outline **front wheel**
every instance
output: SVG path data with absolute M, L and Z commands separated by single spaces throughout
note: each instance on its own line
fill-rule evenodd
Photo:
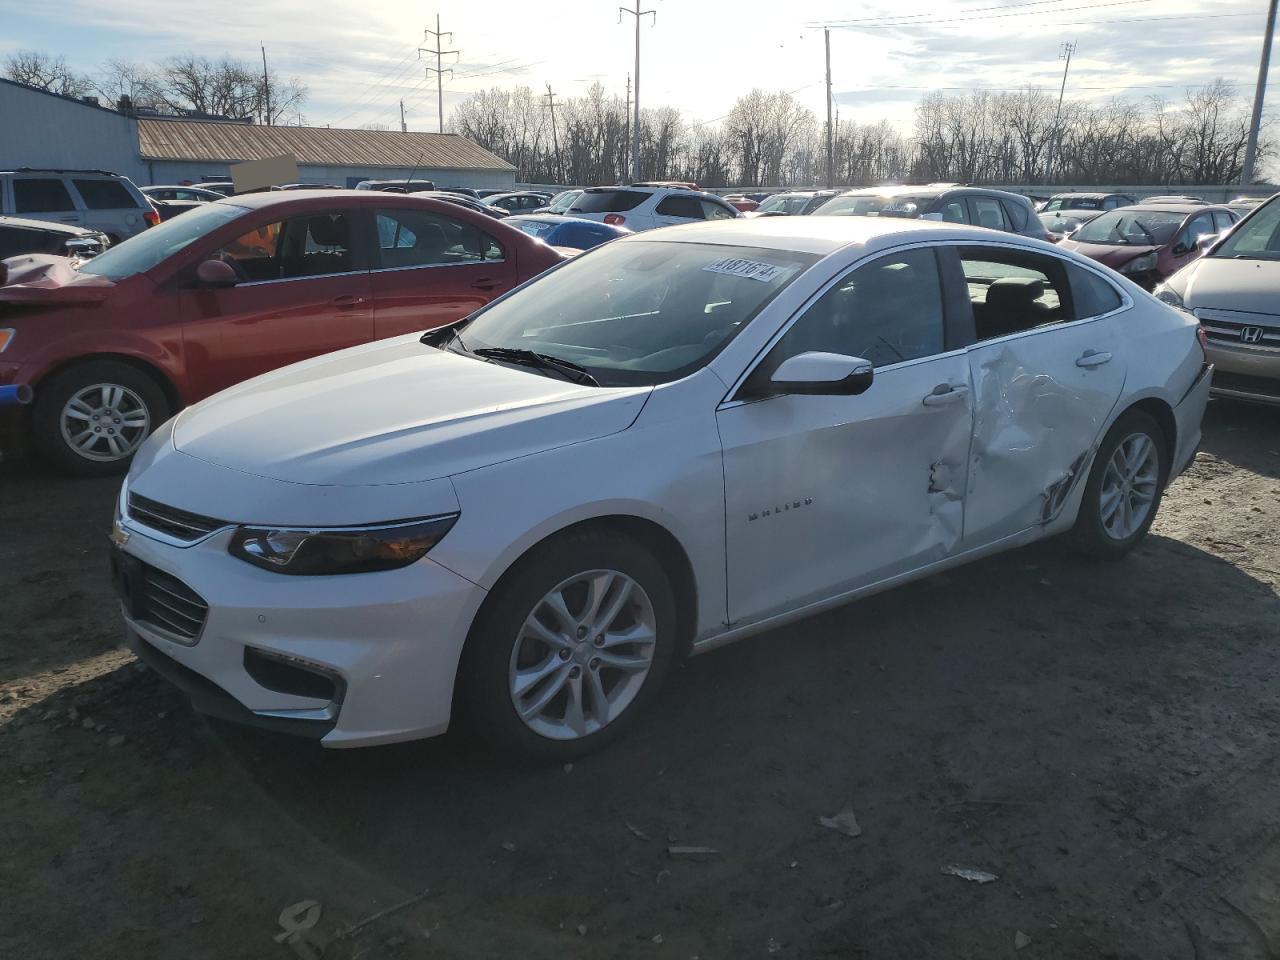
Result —
M 659 688 L 675 651 L 677 626 L 673 592 L 661 565 L 647 550 L 630 539 L 610 532 L 589 532 L 565 536 L 536 548 L 500 583 L 471 631 L 459 679 L 461 706 L 480 734 L 502 750 L 545 760 L 565 761 L 597 749 L 619 736 Z
M 1140 410 L 1130 410 L 1119 418 L 1104 437 L 1085 487 L 1079 514 L 1070 534 L 1073 545 L 1082 552 L 1096 556 L 1114 558 L 1122 556 L 1132 549 L 1145 537 L 1157 513 L 1169 471 L 1168 444 L 1163 431 L 1153 417 Z
M 45 458 L 66 473 L 81 476 L 104 476 L 126 471 L 134 453 L 150 433 L 170 416 L 165 392 L 149 375 L 119 360 L 103 359 L 83 362 L 54 375 L 38 388 L 32 419 L 34 443 Z

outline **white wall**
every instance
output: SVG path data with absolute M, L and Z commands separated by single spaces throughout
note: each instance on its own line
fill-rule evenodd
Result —
M 133 119 L 120 114 L 0 81 L 0 170 L 28 167 L 69 169 L 102 169 L 122 174 L 139 183 L 144 183 L 145 168 L 139 158 L 136 124 Z
M 456 170 L 424 167 L 413 170 L 406 168 L 360 167 L 304 165 L 299 167 L 299 182 L 331 183 L 340 186 L 352 185 L 362 179 L 405 179 L 412 173 L 415 179 L 433 180 L 439 186 L 462 186 L 476 188 L 513 189 L 515 172 Z M 187 180 L 195 182 L 206 179 L 229 179 L 229 164 L 224 162 L 157 161 L 144 161 L 146 172 L 142 184 L 172 184 Z

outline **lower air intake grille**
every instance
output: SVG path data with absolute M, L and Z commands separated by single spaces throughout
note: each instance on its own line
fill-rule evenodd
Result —
M 208 604 L 182 581 L 148 565 L 143 565 L 138 579 L 133 609 L 134 619 L 188 640 L 195 640 L 202 630 L 208 611 Z

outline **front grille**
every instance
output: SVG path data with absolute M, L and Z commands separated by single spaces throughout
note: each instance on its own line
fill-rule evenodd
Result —
M 130 520 L 184 542 L 193 542 L 229 524 L 225 521 L 193 513 L 165 505 L 146 497 L 131 492 L 128 497 L 128 513 Z
M 195 640 L 202 630 L 208 611 L 208 604 L 182 581 L 147 564 L 141 564 L 132 599 L 132 615 L 136 621 L 149 624 L 187 640 Z
M 1280 326 L 1268 326 L 1261 324 L 1253 324 L 1206 315 L 1201 317 L 1201 325 L 1207 337 L 1212 341 L 1264 350 L 1280 352 Z M 1241 334 L 1247 328 L 1261 329 L 1261 338 L 1251 344 L 1243 340 Z
M 1227 390 L 1264 396 L 1280 398 L 1280 379 L 1233 373 L 1216 370 L 1211 384 L 1214 389 Z

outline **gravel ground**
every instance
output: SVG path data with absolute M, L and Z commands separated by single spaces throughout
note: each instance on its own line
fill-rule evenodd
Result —
M 1170 488 L 1151 537 L 1124 562 L 1097 566 L 1047 543 L 972 565 L 689 661 L 627 740 L 569 768 L 510 768 L 461 737 L 347 753 L 208 721 L 119 647 L 122 629 L 103 569 L 114 481 L 66 481 L 10 465 L 0 471 L 0 866 L 0 955 L 18 958 L 289 958 L 299 955 L 273 939 L 281 907 L 312 898 L 324 909 L 315 930 L 328 958 L 879 958 L 964 957 L 1265 958 L 1280 950 L 1280 601 L 1280 411 L 1214 401 L 1197 463 Z M 851 805 L 861 834 L 850 837 L 818 823 Z M 951 865 L 996 875 L 983 883 L 944 873 Z M 672 857 L 670 845 L 711 846 L 712 855 Z M 415 901 L 352 931 L 351 926 L 413 897 Z

